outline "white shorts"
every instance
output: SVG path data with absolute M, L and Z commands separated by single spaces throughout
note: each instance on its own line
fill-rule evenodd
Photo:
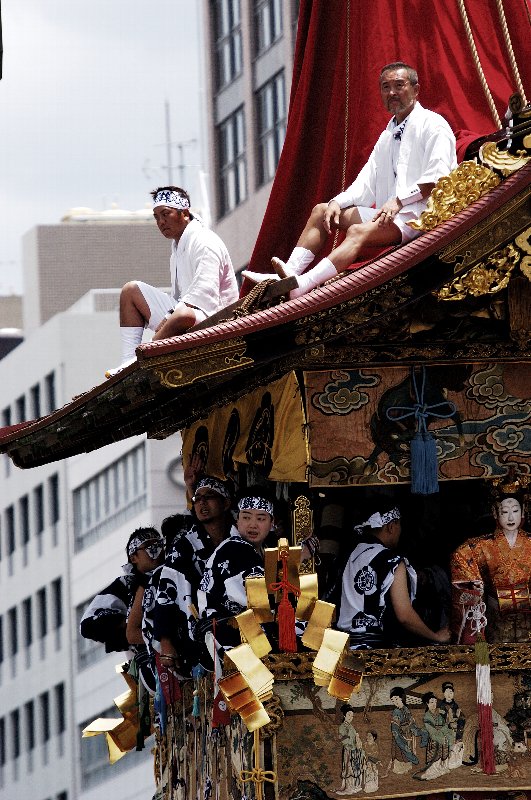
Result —
M 406 224 L 408 222 L 418 218 L 415 214 L 409 211 L 401 210 L 392 222 L 400 229 L 403 244 L 412 240 L 418 236 L 421 232 L 413 229 Z M 371 221 L 376 213 L 377 209 L 365 207 L 357 206 L 362 222 L 366 222 Z
M 175 309 L 179 304 L 172 296 L 162 290 L 141 281 L 135 281 L 142 294 L 150 310 L 150 317 L 146 327 L 151 330 L 155 331 L 167 314 Z M 196 316 L 196 323 L 206 319 L 204 312 L 193 306 Z

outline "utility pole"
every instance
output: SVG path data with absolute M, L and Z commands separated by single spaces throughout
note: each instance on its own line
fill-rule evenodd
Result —
M 165 117 L 166 139 L 167 164 L 166 166 L 168 178 L 168 185 L 173 185 L 172 153 L 171 152 L 172 144 L 171 139 L 170 116 L 170 106 L 167 99 L 165 102 Z

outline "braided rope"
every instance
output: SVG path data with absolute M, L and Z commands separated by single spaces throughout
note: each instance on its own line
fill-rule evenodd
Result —
M 260 306 L 262 298 L 267 288 L 274 283 L 276 283 L 276 279 L 267 279 L 255 284 L 249 292 L 243 299 L 238 307 L 234 311 L 232 315 L 232 319 L 237 319 L 251 313 Z
M 491 93 L 487 83 L 479 57 L 470 25 L 465 5 L 463 0 L 457 0 L 459 9 L 465 29 L 466 35 L 480 81 L 490 109 L 492 117 L 496 126 L 501 129 L 501 121 L 499 116 Z
M 524 89 L 519 72 L 514 53 L 506 19 L 502 0 L 496 0 L 497 7 L 501 25 L 512 70 L 518 90 L 523 99 L 523 104 L 526 105 L 527 101 Z
M 343 153 L 341 191 L 344 191 L 346 182 L 347 155 L 348 147 L 349 108 L 350 82 L 350 0 L 347 0 L 346 37 L 345 70 L 345 108 L 344 131 Z M 333 246 L 332 250 L 336 248 L 340 231 L 337 229 L 334 236 Z

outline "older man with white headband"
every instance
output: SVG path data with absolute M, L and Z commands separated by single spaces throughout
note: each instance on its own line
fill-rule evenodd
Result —
M 171 284 L 171 295 L 144 282 L 135 280 L 128 283 L 122 289 L 120 299 L 120 325 L 122 341 L 122 362 L 119 367 L 107 371 L 106 376 L 110 377 L 135 361 L 135 350 L 142 341 L 144 329 L 154 330 L 153 340 L 159 340 L 182 334 L 192 327 L 238 299 L 238 288 L 234 271 L 226 246 L 214 232 L 206 228 L 199 216 L 191 213 L 189 194 L 184 190 L 176 186 L 159 187 L 152 192 L 154 217 L 163 236 L 172 240 L 170 262 Z
M 394 612 L 394 616 L 399 625 L 415 635 L 433 642 L 444 643 L 449 641 L 450 633 L 447 627 L 434 633 L 422 620 L 412 606 L 415 596 L 417 579 L 415 571 L 406 558 L 396 552 L 401 533 L 400 511 L 394 507 L 384 511 L 373 513 L 366 522 L 354 529 L 361 538 L 350 556 L 344 571 L 338 628 L 351 634 L 351 649 L 378 648 L 401 645 L 400 638 L 389 616 L 390 611 Z

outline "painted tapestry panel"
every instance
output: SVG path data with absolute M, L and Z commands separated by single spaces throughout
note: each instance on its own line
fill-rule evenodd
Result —
M 510 363 L 435 365 L 426 367 L 425 374 L 417 367 L 414 381 L 409 367 L 384 367 L 305 373 L 305 395 L 310 434 L 310 485 L 316 487 L 400 483 L 410 481 L 410 442 L 419 420 L 414 411 L 425 406 L 427 427 L 436 440 L 440 481 L 468 478 L 486 478 L 507 473 L 507 463 L 523 464 L 530 471 L 531 443 L 531 371 L 527 363 Z
M 473 673 L 367 678 L 348 704 L 337 702 L 308 682 L 275 682 L 275 692 L 281 697 L 285 721 L 274 737 L 279 799 L 286 800 L 352 797 L 385 798 L 425 795 L 443 791 L 496 791 L 531 788 L 531 742 L 527 742 L 527 732 L 531 719 L 531 673 L 493 674 L 494 705 L 493 710 L 496 775 L 484 775 L 479 762 L 479 741 L 475 678 Z M 453 696 L 447 705 L 442 687 L 448 680 L 453 688 Z

